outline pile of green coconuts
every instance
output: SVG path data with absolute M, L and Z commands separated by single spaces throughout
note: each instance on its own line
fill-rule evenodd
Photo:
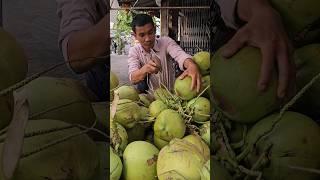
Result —
M 163 180 L 170 179 L 210 179 L 210 119 L 211 109 L 209 97 L 210 83 L 209 69 L 210 65 L 210 52 L 202 51 L 195 54 L 193 58 L 198 65 L 202 75 L 202 81 L 200 93 L 191 89 L 192 77 L 187 77 L 181 80 L 177 78 L 172 91 L 163 86 L 147 94 L 139 94 L 133 86 L 124 85 L 120 86 L 117 76 L 113 71 L 110 75 L 111 98 L 113 101 L 110 106 L 110 133 L 111 137 L 110 141 L 111 145 L 110 150 L 110 179 L 115 180 L 122 179 L 131 180 L 142 179 L 146 180 L 157 179 Z

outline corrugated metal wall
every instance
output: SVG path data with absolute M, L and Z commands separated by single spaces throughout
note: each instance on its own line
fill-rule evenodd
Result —
M 188 53 L 193 55 L 201 50 L 209 51 L 210 47 L 210 42 L 209 29 L 207 25 L 209 21 L 210 13 L 209 9 L 185 9 L 181 11 L 183 15 L 180 22 L 180 44 L 183 49 Z M 197 6 L 210 6 L 212 0 L 181 0 L 181 6 L 188 6 L 192 7 Z

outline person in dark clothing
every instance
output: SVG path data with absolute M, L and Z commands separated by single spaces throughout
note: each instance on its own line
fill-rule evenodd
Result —
M 72 71 L 78 74 L 85 74 L 87 85 L 95 94 L 99 101 L 106 101 L 109 99 L 108 88 L 107 90 L 109 79 L 107 63 L 111 58 L 97 58 L 93 59 L 90 57 L 96 57 L 110 55 L 110 12 L 109 14 L 110 6 L 109 1 L 103 0 L 57 0 L 57 12 L 60 19 L 60 24 L 59 45 L 64 57 L 65 61 L 80 60 L 82 61 L 75 61 L 67 63 Z

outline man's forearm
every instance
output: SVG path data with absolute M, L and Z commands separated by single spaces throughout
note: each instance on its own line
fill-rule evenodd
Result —
M 67 48 L 68 54 L 68 59 L 71 60 L 84 59 L 84 58 L 100 56 L 107 52 L 108 54 L 110 47 L 109 49 L 110 42 L 109 33 L 110 35 L 109 28 L 110 30 L 108 21 L 109 17 L 108 13 L 104 18 L 99 21 L 99 23 L 94 26 L 82 31 L 75 32 L 71 35 L 69 39 Z M 70 65 L 75 72 L 80 73 L 85 72 L 91 68 L 97 61 L 90 59 L 88 60 L 78 61 L 70 63 Z
M 142 69 L 138 69 L 140 70 L 137 70 L 131 73 L 131 82 L 134 84 L 136 84 L 144 80 L 147 75 L 147 73 Z

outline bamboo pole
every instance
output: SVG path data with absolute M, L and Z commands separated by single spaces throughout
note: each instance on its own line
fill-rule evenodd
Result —
M 174 6 L 170 7 L 132 7 L 116 8 L 112 8 L 109 10 L 154 10 L 169 9 L 210 9 L 210 6 L 201 6 L 187 7 L 183 7 Z

